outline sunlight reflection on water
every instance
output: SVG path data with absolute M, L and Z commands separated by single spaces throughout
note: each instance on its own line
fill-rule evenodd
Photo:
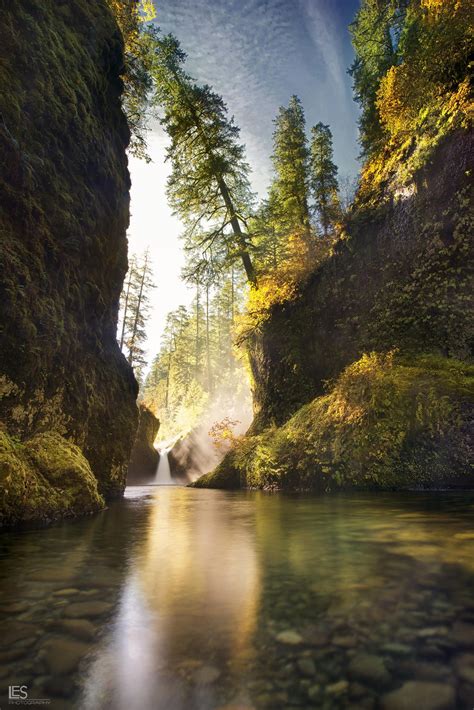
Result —
M 379 703 L 381 694 L 398 689 L 403 682 L 434 679 L 456 694 L 456 708 L 473 707 L 474 652 L 474 536 L 472 529 L 474 494 L 343 495 L 322 497 L 274 495 L 256 492 L 207 491 L 176 487 L 143 486 L 127 489 L 126 498 L 95 517 L 38 531 L 7 533 L 2 538 L 0 562 L 0 653 L 4 659 L 4 679 L 27 684 L 32 697 L 52 697 L 52 710 L 76 707 L 85 710 L 217 710 L 230 706 L 261 710 L 284 708 L 350 708 L 354 686 L 367 707 Z M 366 680 L 353 684 L 352 659 L 362 652 L 384 663 L 385 686 L 375 688 Z

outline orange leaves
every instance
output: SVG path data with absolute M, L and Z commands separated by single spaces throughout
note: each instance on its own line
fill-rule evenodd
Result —
M 224 419 L 214 424 L 209 431 L 209 435 L 213 442 L 215 449 L 220 453 L 225 453 L 235 446 L 235 445 L 240 439 L 234 435 L 234 430 L 241 421 L 233 420 L 226 416 Z

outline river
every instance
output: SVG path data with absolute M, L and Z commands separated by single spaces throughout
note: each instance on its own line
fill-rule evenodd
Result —
M 95 517 L 39 530 L 4 533 L 0 538 L 0 705 L 7 704 L 8 686 L 24 686 L 29 699 L 49 699 L 51 708 L 82 708 L 89 710 L 201 710 L 265 708 L 375 708 L 422 707 L 438 709 L 474 707 L 474 494 L 456 493 L 310 496 L 197 490 L 169 486 L 127 488 L 126 497 Z

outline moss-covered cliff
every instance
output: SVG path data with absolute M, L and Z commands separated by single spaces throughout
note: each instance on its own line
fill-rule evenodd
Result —
M 474 248 L 471 181 L 474 164 L 474 143 L 472 133 L 459 132 L 444 140 L 430 160 L 408 184 L 397 184 L 396 174 L 384 194 L 368 195 L 353 211 L 346 226 L 345 237 L 337 243 L 333 254 L 314 274 L 295 299 L 273 309 L 271 316 L 260 330 L 252 335 L 250 349 L 259 427 L 285 421 L 300 406 L 324 391 L 326 382 L 337 376 L 344 368 L 367 352 L 398 349 L 411 352 L 431 352 L 462 359 L 471 357 L 474 347 L 472 260 Z
M 274 307 L 268 319 L 248 339 L 257 415 L 249 437 L 212 473 L 200 480 L 198 485 L 230 487 L 249 486 L 331 489 L 341 487 L 474 486 L 474 392 L 471 362 L 474 351 L 473 226 L 471 180 L 473 165 L 473 142 L 471 133 L 458 130 L 444 139 L 410 181 L 400 182 L 396 171 L 383 191 L 362 194 L 348 221 L 344 238 L 294 299 Z
M 26 0 L 20 3 L 3 3 L 0 31 L 0 255 L 0 300 L 2 313 L 1 392 L 0 412 L 5 429 L 0 464 L 0 524 L 44 520 L 92 511 L 123 491 L 128 460 L 136 425 L 136 385 L 132 372 L 116 346 L 115 335 L 120 289 L 127 266 L 125 233 L 129 217 L 129 179 L 125 152 L 130 134 L 121 107 L 122 38 L 105 0 L 91 3 L 86 0 Z
M 474 433 L 472 425 L 474 413 L 474 367 L 451 359 L 433 356 L 397 356 L 392 353 L 382 355 L 373 353 L 364 356 L 341 374 L 328 394 L 317 398 L 302 407 L 282 427 L 272 427 L 245 439 L 214 472 L 200 479 L 196 485 L 227 488 L 249 487 L 295 489 L 309 489 L 324 492 L 340 489 L 387 489 L 456 487 L 465 488 L 474 486 Z

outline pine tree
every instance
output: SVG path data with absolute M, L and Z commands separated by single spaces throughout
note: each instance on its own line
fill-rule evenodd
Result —
M 253 236 L 256 261 L 258 266 L 258 270 L 265 273 L 277 268 L 281 260 L 284 256 L 286 248 L 285 238 L 286 234 L 279 226 L 277 216 L 279 211 L 273 195 L 263 201 L 259 206 L 251 220 L 250 227 Z
M 133 254 L 129 261 L 129 266 L 120 299 L 121 326 L 120 331 L 120 340 L 118 341 L 121 351 L 123 352 L 124 348 L 126 333 L 130 328 L 132 320 L 131 306 L 132 292 L 132 284 L 136 279 L 136 258 Z
M 250 239 L 245 230 L 252 200 L 248 177 L 249 169 L 244 157 L 244 148 L 239 142 L 239 129 L 227 115 L 227 109 L 221 97 L 208 86 L 198 86 L 183 68 L 185 57 L 177 40 L 170 35 L 162 38 L 155 32 L 149 32 L 152 49 L 152 73 L 156 88 L 155 102 L 163 110 L 162 123 L 171 140 L 167 155 L 172 171 L 168 183 L 168 194 L 171 204 L 186 226 L 186 236 L 189 243 L 194 243 L 198 252 L 222 244 L 232 259 L 241 258 L 249 284 L 256 287 L 256 276 L 250 253 Z
M 145 352 L 143 346 L 147 337 L 145 328 L 150 309 L 150 291 L 154 286 L 152 279 L 152 273 L 149 254 L 147 249 L 140 263 L 136 256 L 132 256 L 128 273 L 125 281 L 121 299 L 122 307 L 120 345 L 122 352 L 126 353 L 127 360 L 134 369 L 137 380 L 141 382 L 144 368 L 146 364 Z
M 273 207 L 274 215 L 279 231 L 287 233 L 294 231 L 300 231 L 309 237 L 310 227 L 310 214 L 308 202 L 309 175 L 308 170 L 309 155 L 305 127 L 305 119 L 304 112 L 300 99 L 296 96 L 292 96 L 288 107 L 280 107 L 279 112 L 274 122 L 275 128 L 273 136 L 274 148 L 272 159 L 275 175 L 270 191 L 270 203 Z
M 338 192 L 337 168 L 333 161 L 333 153 L 332 134 L 329 126 L 320 122 L 311 129 L 311 156 L 310 160 L 311 186 L 315 203 L 316 214 L 324 236 L 327 237 L 333 229 L 335 222 L 341 217 L 341 210 Z

